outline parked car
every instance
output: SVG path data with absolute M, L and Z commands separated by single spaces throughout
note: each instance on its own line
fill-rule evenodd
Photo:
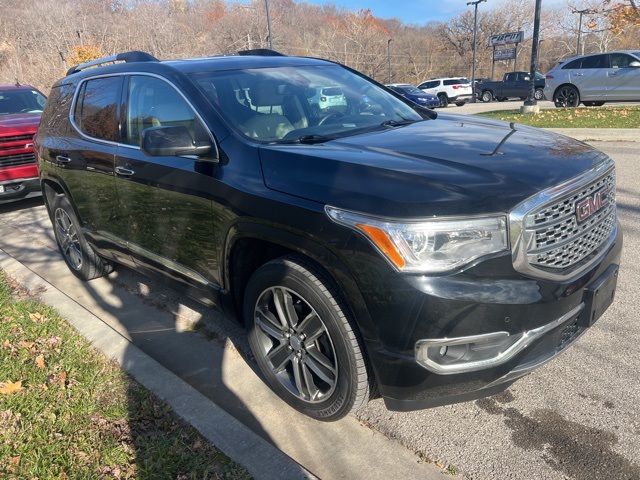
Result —
M 420 84 L 418 88 L 423 91 L 437 96 L 440 101 L 442 107 L 447 107 L 450 103 L 454 103 L 458 106 L 462 106 L 472 99 L 472 89 L 470 81 L 466 78 L 462 77 L 455 78 L 438 78 L 429 80 Z
M 546 84 L 545 93 L 547 98 L 552 99 L 556 107 L 577 107 L 581 102 L 586 106 L 602 106 L 605 102 L 618 101 L 640 101 L 640 50 L 624 50 L 607 53 L 603 53 L 574 57 L 563 61 L 546 74 Z
M 109 273 L 117 262 L 163 280 L 207 305 L 219 307 L 244 324 L 258 366 L 272 390 L 293 407 L 318 420 L 336 420 L 363 406 L 377 391 L 391 410 L 407 411 L 475 399 L 497 393 L 562 352 L 588 330 L 613 301 L 622 243 L 617 217 L 614 161 L 594 148 L 558 134 L 496 120 L 440 114 L 393 93 L 367 77 L 336 63 L 261 50 L 201 59 L 162 61 L 142 52 L 127 52 L 71 68 L 52 88 L 35 141 L 42 189 L 58 246 L 67 265 L 78 278 L 88 280 Z M 318 119 L 307 99 L 312 83 L 340 86 L 348 103 L 346 112 L 329 111 Z
M 46 97 L 33 86 L 17 84 L 13 85 L 0 85 L 0 203 L 11 202 L 37 196 L 41 194 L 35 157 L 33 149 L 33 137 L 39 125 L 42 111 L 46 102 Z
M 502 101 L 512 98 L 518 98 L 522 100 L 528 98 L 531 86 L 530 77 L 530 72 L 520 71 L 508 72 L 504 74 L 502 81 L 485 81 L 477 87 L 476 91 L 483 102 L 490 102 L 494 99 Z M 541 101 L 544 97 L 545 76 L 536 71 L 534 83 L 534 98 Z
M 311 105 L 316 109 L 318 113 L 325 113 L 331 110 L 346 110 L 347 104 L 346 98 L 340 86 L 316 86 L 311 89 L 312 94 L 308 100 Z
M 430 108 L 435 108 L 441 105 L 440 100 L 435 95 L 426 93 L 414 86 L 409 84 L 388 84 L 387 87 L 420 105 Z

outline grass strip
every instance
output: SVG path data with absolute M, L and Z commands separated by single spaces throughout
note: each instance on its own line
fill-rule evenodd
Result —
M 538 114 L 520 114 L 519 110 L 507 110 L 481 113 L 477 114 L 479 116 L 543 128 L 629 128 L 640 129 L 640 106 L 629 106 L 615 107 L 604 106 L 600 107 L 568 108 L 542 109 Z
M 251 479 L 250 474 L 241 466 L 230 460 L 188 424 L 184 422 L 165 404 L 123 372 L 115 362 L 108 360 L 85 340 L 52 309 L 29 297 L 28 293 L 0 271 L 0 479 L 87 479 L 91 478 L 112 479 Z

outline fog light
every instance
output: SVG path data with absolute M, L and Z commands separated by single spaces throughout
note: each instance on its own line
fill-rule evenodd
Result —
M 585 306 L 584 301 L 562 316 L 549 323 L 534 329 L 511 335 L 504 331 L 465 337 L 418 340 L 415 345 L 415 357 L 417 362 L 428 370 L 441 375 L 447 375 L 471 372 L 494 367 L 506 363 L 537 339 L 566 322 L 575 320 Z
M 519 340 L 523 340 L 523 334 L 511 335 L 507 332 L 495 332 L 493 333 L 467 337 L 421 340 L 416 343 L 415 350 L 417 362 L 429 370 L 441 374 L 450 374 L 470 372 L 492 367 L 506 361 L 521 350 Z

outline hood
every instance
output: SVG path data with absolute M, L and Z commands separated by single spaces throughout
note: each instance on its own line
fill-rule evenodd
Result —
M 0 115 L 0 136 L 6 136 L 14 134 L 35 133 L 39 125 L 42 113 L 38 112 L 39 113 L 24 113 Z
M 265 182 L 268 188 L 318 202 L 356 211 L 392 217 L 421 217 L 425 216 L 508 212 L 525 199 L 540 191 L 578 175 L 604 160 L 604 154 L 585 144 L 561 135 L 530 127 L 468 116 L 451 116 L 439 115 L 437 119 L 313 145 L 267 145 L 259 149 Z

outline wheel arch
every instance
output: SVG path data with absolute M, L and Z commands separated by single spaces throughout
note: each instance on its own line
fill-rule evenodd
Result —
M 53 199 L 56 195 L 65 195 L 70 199 L 69 203 L 70 203 L 79 222 L 82 226 L 82 220 L 69 192 L 63 185 L 51 179 L 41 179 L 41 185 L 42 195 L 48 211 L 51 215 L 50 205 L 51 206 Z
M 568 86 L 573 88 L 577 91 L 579 96 L 580 102 L 582 102 L 582 95 L 580 90 L 577 85 L 574 84 L 570 82 L 563 82 L 563 83 L 559 85 L 554 89 L 551 101 L 554 101 L 555 97 L 557 93 L 561 88 L 566 87 Z
M 225 305 L 225 311 L 230 309 L 239 322 L 244 324 L 242 306 L 246 285 L 250 277 L 259 267 L 272 260 L 288 254 L 298 254 L 318 264 L 336 284 L 345 302 L 352 312 L 363 339 L 375 338 L 375 331 L 368 311 L 353 275 L 348 267 L 331 248 L 303 234 L 273 225 L 250 222 L 242 222 L 233 226 L 226 238 L 224 250 L 224 267 L 223 278 Z

